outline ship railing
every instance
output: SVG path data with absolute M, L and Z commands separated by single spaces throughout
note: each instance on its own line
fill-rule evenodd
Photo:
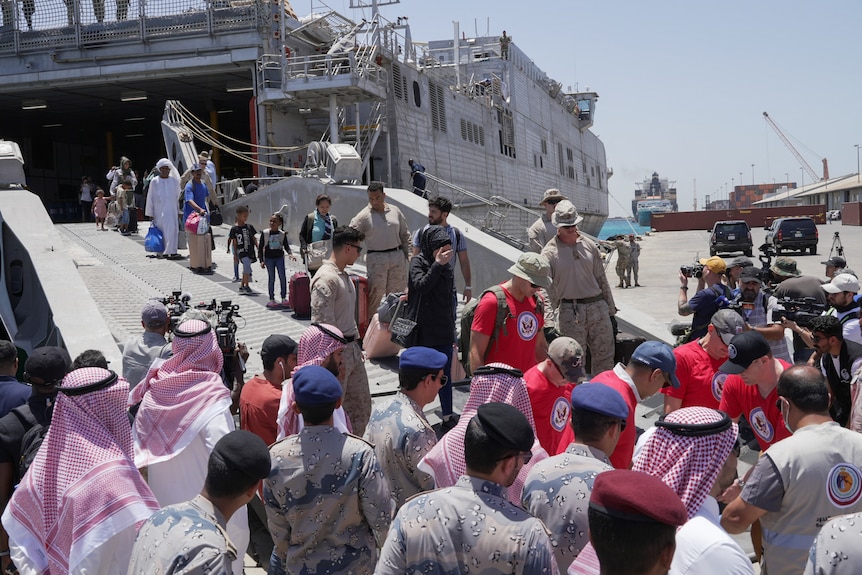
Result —
M 311 56 L 293 56 L 287 59 L 283 77 L 285 85 L 288 81 L 303 80 L 308 83 L 348 76 L 357 79 L 366 79 L 381 86 L 386 86 L 388 75 L 385 69 L 373 62 L 374 47 L 367 47 L 349 51 L 342 53 Z
M 51 51 L 66 48 L 81 48 L 96 44 L 101 48 L 105 46 L 200 36 L 210 36 L 245 31 L 256 31 L 270 16 L 268 5 L 260 0 L 162 0 L 157 2 L 142 0 L 67 0 L 60 2 L 45 0 L 30 0 L 22 2 L 2 0 L 4 20 L 0 33 L 0 54 Z
M 364 125 L 357 123 L 355 128 L 356 132 L 356 143 L 355 148 L 362 158 L 362 171 L 364 171 L 370 161 L 374 147 L 378 139 L 385 121 L 385 102 L 381 101 L 376 101 L 372 105 Z

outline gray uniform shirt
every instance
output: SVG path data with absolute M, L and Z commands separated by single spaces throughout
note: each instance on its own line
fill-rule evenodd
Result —
M 269 478 L 264 481 L 264 499 L 270 532 L 275 543 L 275 553 L 288 573 L 372 573 L 376 561 L 378 548 L 382 545 L 391 521 L 393 505 L 387 481 L 381 471 L 371 445 L 360 438 L 342 433 L 328 425 L 306 426 L 300 433 L 284 439 L 271 446 L 272 469 Z
M 237 557 L 237 551 L 227 536 L 225 519 L 209 500 L 199 495 L 190 501 L 166 507 L 153 515 L 142 525 L 133 548 L 128 575 L 140 575 L 181 573 L 185 575 L 229 575 L 233 572 L 231 564 Z
M 167 359 L 172 355 L 172 349 L 163 336 L 157 333 L 145 331 L 143 334 L 130 338 L 123 347 L 122 364 L 122 375 L 129 383 L 131 390 L 140 383 L 146 375 L 153 361 L 158 358 Z
M 592 488 L 596 476 L 601 472 L 613 469 L 605 453 L 586 445 L 573 443 L 562 453 L 535 464 L 526 478 L 522 498 L 523 507 L 546 524 L 551 531 L 551 541 L 561 574 L 565 572 L 589 540 L 589 533 L 587 511 Z
M 430 475 L 417 469 L 419 462 L 437 442 L 436 435 L 420 406 L 409 397 L 400 392 L 388 402 L 377 407 L 372 414 L 365 433 L 365 439 L 374 445 L 374 450 L 382 470 L 388 481 L 398 509 L 409 498 L 422 491 L 434 489 L 434 480 Z
M 396 516 L 377 565 L 375 575 L 402 575 L 406 573 L 434 573 L 555 574 L 559 573 L 545 526 L 542 522 L 508 501 L 506 487 L 480 478 L 462 475 L 454 486 L 419 494 L 404 505 Z

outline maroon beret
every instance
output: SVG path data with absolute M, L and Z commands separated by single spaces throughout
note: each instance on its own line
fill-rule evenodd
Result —
M 631 521 L 653 521 L 678 527 L 684 524 L 688 519 L 686 509 L 677 494 L 658 478 L 641 472 L 626 470 L 611 470 L 597 475 L 591 492 L 590 507 L 610 516 Z

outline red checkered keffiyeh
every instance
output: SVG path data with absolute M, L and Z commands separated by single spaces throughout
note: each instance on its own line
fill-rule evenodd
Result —
M 297 365 L 294 371 L 309 365 L 321 365 L 328 356 L 339 349 L 343 349 L 345 344 L 327 334 L 316 326 L 312 325 L 303 332 L 298 343 L 297 356 Z M 298 433 L 301 428 L 300 423 L 300 415 L 294 412 L 291 406 L 294 401 L 294 391 L 290 379 L 282 385 L 282 392 L 277 419 L 278 431 L 278 439 Z M 342 333 L 337 327 L 326 324 L 320 324 L 326 329 L 339 336 L 343 337 Z
M 223 356 L 214 332 L 210 331 L 195 337 L 174 337 L 172 344 L 173 356 L 159 366 L 152 368 L 142 382 L 133 390 L 129 399 L 130 406 L 140 402 L 140 408 L 135 418 L 133 433 L 135 444 L 135 462 L 139 468 L 171 459 L 183 450 L 209 421 L 230 409 L 231 402 L 230 393 L 219 375 L 223 364 Z M 178 327 L 184 333 L 194 333 L 205 329 L 207 325 L 203 320 L 187 320 Z
M 658 427 L 647 441 L 633 465 L 633 470 L 644 472 L 659 478 L 679 495 L 687 510 L 689 519 L 697 513 L 710 491 L 736 440 L 738 429 L 735 423 L 726 430 L 716 434 L 698 437 L 688 437 L 674 434 L 670 430 Z M 713 409 L 702 407 L 690 407 L 677 410 L 666 416 L 665 421 L 672 423 L 682 423 L 694 425 L 714 423 L 723 419 L 723 414 Z
M 506 373 L 473 376 L 470 387 L 470 393 L 457 425 L 442 438 L 421 461 L 420 465 L 434 476 L 436 488 L 453 486 L 466 471 L 464 455 L 464 442 L 467 425 L 476 413 L 479 406 L 491 402 L 500 402 L 515 406 L 526 416 L 535 434 L 535 424 L 524 378 L 517 378 Z M 520 507 L 521 494 L 526 476 L 534 464 L 548 457 L 547 453 L 535 439 L 532 450 L 533 457 L 530 462 L 522 467 L 514 483 L 508 489 L 509 500 Z M 513 368 L 503 363 L 491 363 L 489 367 Z
M 25 553 L 24 565 L 19 566 L 22 572 L 43 572 L 57 575 L 71 572 L 115 534 L 139 525 L 160 508 L 157 500 L 133 463 L 133 446 L 126 406 L 129 390 L 128 382 L 119 377 L 117 382 L 109 387 L 78 396 L 58 395 L 51 425 L 39 451 L 8 504 L 2 520 L 12 542 L 13 556 L 17 548 Z M 112 374 L 102 368 L 82 368 L 69 373 L 62 382 L 63 387 L 76 388 L 99 382 Z

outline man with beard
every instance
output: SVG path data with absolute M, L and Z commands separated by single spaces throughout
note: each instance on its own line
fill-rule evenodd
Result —
M 860 309 L 859 304 L 854 298 L 860 290 L 860 284 L 856 277 L 847 273 L 841 273 L 832 278 L 831 282 L 823 285 L 822 289 L 826 292 L 827 301 L 832 307 L 824 314 L 836 316 L 841 323 L 844 339 L 862 344 L 862 330 L 860 330 Z
M 428 224 L 413 234 L 412 243 L 414 257 L 420 253 L 420 241 L 421 237 L 430 225 L 438 225 L 444 228 L 450 237 L 452 245 L 458 260 L 465 283 L 463 298 L 464 303 L 469 302 L 472 296 L 471 281 L 471 270 L 466 241 L 463 235 L 459 229 L 446 223 L 453 206 L 451 202 L 446 197 L 438 196 L 428 202 Z M 454 275 L 455 259 L 453 258 L 448 264 Z M 457 298 L 454 305 L 457 309 Z
M 179 231 L 178 220 L 178 201 L 181 191 L 179 173 L 169 159 L 163 158 L 157 162 L 158 176 L 150 181 L 146 203 L 145 214 L 153 218 L 153 224 L 162 232 L 164 243 L 164 249 L 162 256 L 171 259 L 180 259 L 177 249 Z
M 743 269 L 739 277 L 738 283 L 740 290 L 742 308 L 739 310 L 745 320 L 746 330 L 753 330 L 764 336 L 772 349 L 774 357 L 789 362 L 793 361 L 785 338 L 785 327 L 780 323 L 774 323 L 772 319 L 774 310 L 782 310 L 783 308 L 775 297 L 762 292 L 762 282 L 760 276 L 760 270 L 750 266 Z
M 814 347 L 820 358 L 814 367 L 819 367 L 826 378 L 832 398 L 830 413 L 837 422 L 856 431 L 862 432 L 862 398 L 857 380 L 862 369 L 862 345 L 844 338 L 840 321 L 835 316 L 825 315 L 813 319 L 809 326 Z
M 288 373 L 290 378 L 297 369 L 310 365 L 320 365 L 342 381 L 343 377 L 342 353 L 347 342 L 338 328 L 332 325 L 314 323 L 301 334 L 298 345 L 294 371 Z M 278 429 L 277 440 L 282 439 L 287 436 L 299 433 L 303 426 L 303 417 L 290 408 L 294 401 L 292 383 L 287 377 L 286 382 L 281 385 L 281 396 L 276 420 Z M 343 407 L 339 407 L 333 412 L 334 427 L 345 433 L 351 431 Z

